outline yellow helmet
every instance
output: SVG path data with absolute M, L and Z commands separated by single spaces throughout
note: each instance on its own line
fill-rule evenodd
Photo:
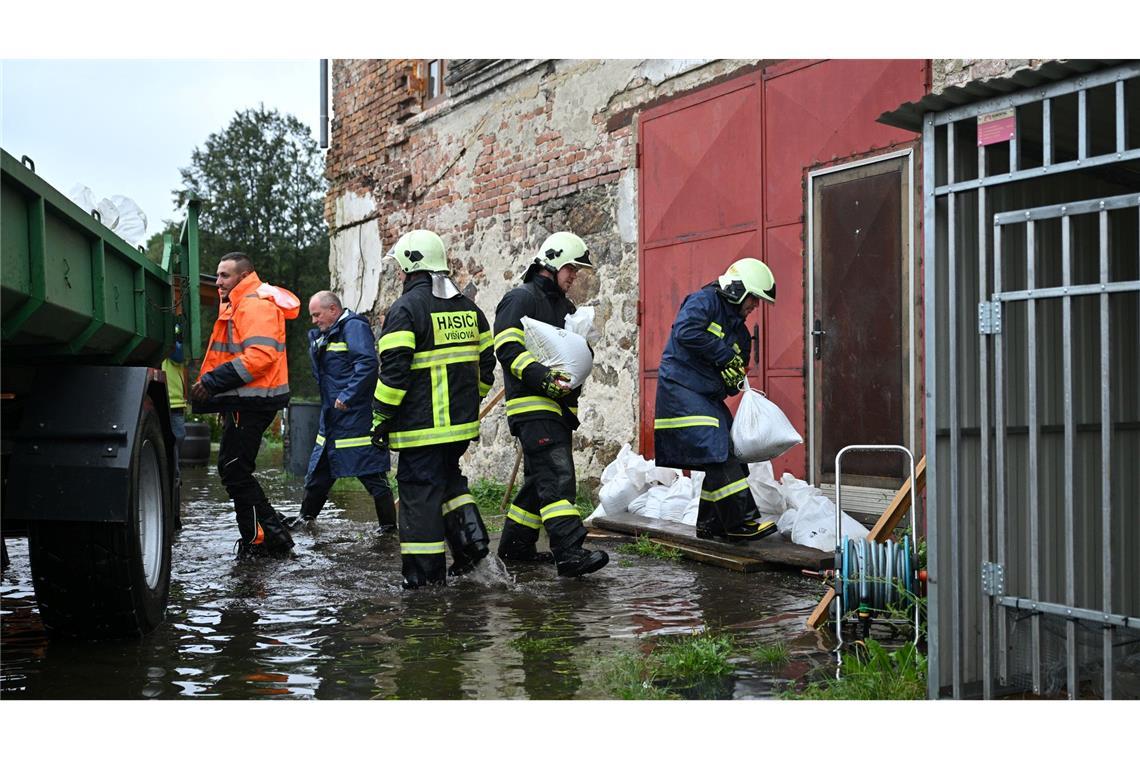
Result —
M 775 303 L 776 286 L 773 274 L 766 264 L 755 258 L 743 258 L 731 264 L 723 275 L 718 278 L 719 287 L 731 303 L 740 304 L 748 294 L 770 303 Z
M 563 266 L 569 264 L 579 268 L 593 268 L 586 243 L 577 235 L 568 231 L 561 231 L 548 236 L 539 248 L 532 263 L 540 265 L 553 272 L 557 272 Z
M 417 229 L 404 234 L 390 250 L 387 256 L 395 259 L 405 274 L 420 271 L 450 273 L 443 242 L 437 234 L 429 230 Z

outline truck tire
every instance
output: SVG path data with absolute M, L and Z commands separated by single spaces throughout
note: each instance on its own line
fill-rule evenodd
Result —
M 174 521 L 171 480 L 159 418 L 151 400 L 147 397 L 131 455 L 128 518 L 125 523 L 35 521 L 29 527 L 29 552 L 37 601 L 43 623 L 54 634 L 87 638 L 112 638 L 135 637 L 151 632 L 164 618 L 169 591 Z

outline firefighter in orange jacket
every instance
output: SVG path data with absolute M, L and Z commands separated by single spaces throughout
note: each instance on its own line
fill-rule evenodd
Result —
M 237 252 L 224 255 L 218 265 L 216 282 L 221 304 L 198 380 L 191 389 L 194 412 L 221 412 L 224 427 L 219 448 L 218 473 L 233 502 L 241 538 L 237 542 L 237 556 L 289 556 L 294 541 L 253 475 L 263 434 L 289 399 L 285 322 L 299 315 L 300 300 L 290 291 L 261 282 L 248 256 Z

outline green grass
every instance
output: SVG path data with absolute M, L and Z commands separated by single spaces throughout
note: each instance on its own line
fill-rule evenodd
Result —
M 544 637 L 522 636 L 509 642 L 509 646 L 524 654 L 532 655 L 565 652 L 573 648 L 574 644 L 571 639 L 559 637 Z
M 654 650 L 654 655 L 660 665 L 661 674 L 669 680 L 691 682 L 704 678 L 728 675 L 734 670 L 728 659 L 734 654 L 735 644 L 734 640 L 729 634 L 714 634 L 705 632 L 685 637 L 666 640 Z
M 758 644 L 750 650 L 749 655 L 753 661 L 769 667 L 778 667 L 787 664 L 790 658 L 788 646 L 783 642 L 778 641 L 771 644 Z
M 926 698 L 926 682 L 927 660 L 916 648 L 912 641 L 895 650 L 888 650 L 876 641 L 868 639 L 859 650 L 847 654 L 843 659 L 840 678 L 829 675 L 822 681 L 813 683 L 801 692 L 790 691 L 781 696 L 788 699 L 838 700 L 921 700 Z
M 651 651 L 645 654 L 623 654 L 612 657 L 602 666 L 600 686 L 616 699 L 681 699 L 681 692 L 709 681 L 720 679 L 732 673 L 735 667 L 729 661 L 736 653 L 736 643 L 732 635 L 705 631 L 686 636 L 659 637 L 654 643 Z
M 635 541 L 617 546 L 616 551 L 623 553 L 658 559 L 679 560 L 684 556 L 680 550 L 662 545 L 652 541 L 647 535 L 641 534 Z
M 650 658 L 633 654 L 622 654 L 614 657 L 606 663 L 602 672 L 601 683 L 604 689 L 615 698 L 626 700 L 655 700 L 678 699 L 677 695 L 667 689 L 654 685 L 660 677 L 654 663 Z

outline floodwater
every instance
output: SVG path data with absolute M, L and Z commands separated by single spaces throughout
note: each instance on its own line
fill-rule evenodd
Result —
M 766 698 L 806 679 L 831 662 L 824 640 L 802 626 L 823 590 L 819 583 L 791 571 L 744 574 L 683 560 L 655 559 L 617 552 L 614 541 L 590 540 L 586 545 L 610 551 L 611 561 L 603 570 L 580 579 L 558 579 L 551 565 L 503 568 L 497 561 L 442 588 L 402 591 L 397 538 L 373 538 L 374 511 L 364 492 L 333 492 L 314 533 L 297 533 L 296 560 L 234 563 L 233 546 L 237 533 L 228 499 L 211 466 L 184 470 L 184 528 L 176 537 L 170 604 L 164 624 L 142 640 L 88 642 L 50 639 L 44 633 L 34 602 L 26 539 L 7 539 L 12 565 L 2 573 L 2 698 L 94 699 L 257 698 L 292 699 L 612 699 L 603 675 L 616 656 L 646 651 L 655 636 L 709 631 L 733 634 L 742 653 L 733 659 L 734 673 L 683 696 L 706 698 Z M 280 452 L 266 452 L 259 474 L 273 503 L 287 515 L 297 512 L 301 483 L 282 474 Z M 790 660 L 776 667 L 755 663 L 746 653 L 754 644 L 784 642 Z M 502 522 L 492 520 L 493 541 Z

